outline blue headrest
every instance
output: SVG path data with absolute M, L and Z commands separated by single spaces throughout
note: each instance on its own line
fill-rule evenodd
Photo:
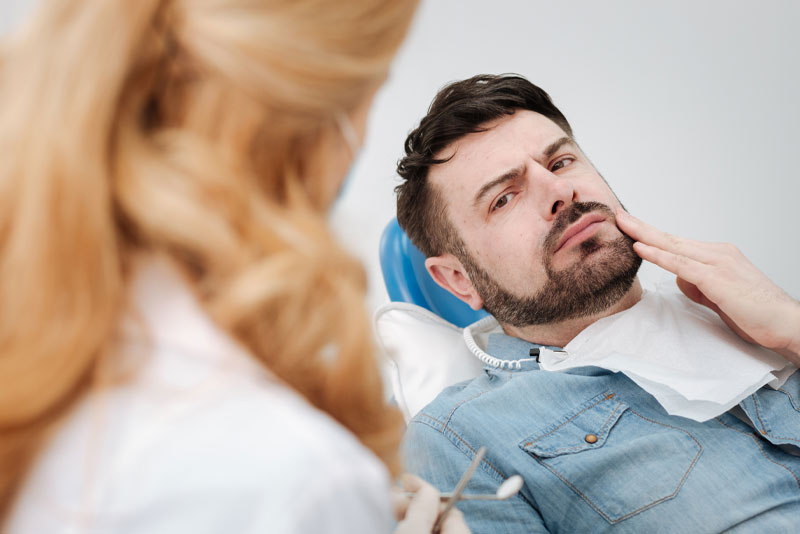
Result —
M 476 311 L 441 287 L 431 278 L 424 265 L 425 257 L 412 243 L 400 227 L 397 221 L 394 217 L 389 223 L 383 233 L 380 244 L 380 258 L 382 271 L 387 291 L 391 300 L 397 302 L 409 302 L 425 308 L 435 313 L 444 319 L 460 327 L 470 324 L 486 316 L 487 312 L 480 310 Z

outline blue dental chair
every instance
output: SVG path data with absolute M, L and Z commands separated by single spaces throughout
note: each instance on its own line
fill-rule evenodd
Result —
M 464 327 L 488 315 L 483 309 L 476 311 L 442 288 L 431 278 L 424 265 L 425 257 L 411 242 L 399 225 L 395 217 L 388 224 L 382 235 L 380 245 L 380 257 L 381 267 L 386 287 L 391 301 L 412 303 L 429 310 L 456 326 Z

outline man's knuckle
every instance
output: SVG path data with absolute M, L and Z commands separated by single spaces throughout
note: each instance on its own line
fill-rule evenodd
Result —
M 677 264 L 681 266 L 685 266 L 689 264 L 689 261 L 687 257 L 682 255 L 675 255 L 674 257 Z
M 695 281 L 695 286 L 701 289 L 707 286 L 709 279 L 713 279 L 714 275 L 709 273 L 701 273 L 696 276 Z
M 740 255 L 740 253 L 739 249 L 735 245 L 731 243 L 726 242 L 721 244 L 723 249 L 726 254 L 732 256 L 736 256 Z

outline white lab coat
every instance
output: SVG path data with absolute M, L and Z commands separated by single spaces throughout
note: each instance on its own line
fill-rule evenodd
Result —
M 389 477 L 383 465 L 353 435 L 271 375 L 208 318 L 176 270 L 165 259 L 150 259 L 140 264 L 132 287 L 135 313 L 123 320 L 120 348 L 111 360 L 123 376 L 105 389 L 84 396 L 53 437 L 28 474 L 6 527 L 9 534 L 138 533 L 156 534 L 203 533 L 378 533 L 390 530 Z

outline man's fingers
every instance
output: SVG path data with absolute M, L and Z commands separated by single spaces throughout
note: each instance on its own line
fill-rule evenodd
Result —
M 703 300 L 704 300 L 702 292 L 697 288 L 697 286 L 683 279 L 684 278 L 676 277 L 676 284 L 683 294 L 691 300 L 699 304 L 704 304 Z
M 703 274 L 709 267 L 701 262 L 685 256 L 677 254 L 641 242 L 637 242 L 633 245 L 636 253 L 645 260 L 655 264 L 671 272 L 680 278 L 696 286 L 699 284 Z
M 723 313 L 720 308 L 703 293 L 695 284 L 691 283 L 680 277 L 677 277 L 676 282 L 680 290 L 691 300 L 710 309 L 722 317 Z
M 683 238 L 666 233 L 634 217 L 622 210 L 617 210 L 615 215 L 617 223 L 620 229 L 635 240 L 660 249 L 704 263 L 710 262 L 718 253 L 715 245 Z

